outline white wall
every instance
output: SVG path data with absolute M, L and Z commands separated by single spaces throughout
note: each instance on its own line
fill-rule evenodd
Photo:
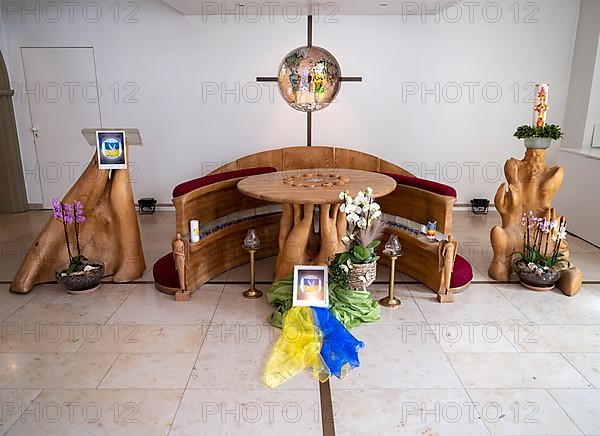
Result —
M 576 37 L 576 44 L 574 48 L 571 74 L 564 127 L 565 131 L 565 138 L 562 145 L 571 148 L 580 148 L 589 145 L 586 127 L 590 106 L 596 104 L 591 97 L 591 92 L 597 60 L 596 56 L 599 45 L 600 23 L 600 2 L 596 0 L 582 0 L 580 9 Z M 600 80 L 600 76 L 596 72 L 596 80 Z
M 590 94 L 590 98 L 586 120 L 583 142 L 584 149 L 585 148 L 591 147 L 595 124 L 600 124 L 600 35 L 598 40 L 594 73 Z M 600 10 L 599 8 L 598 19 L 600 22 Z M 600 29 L 600 24 L 598 26 Z
M 378 16 L 335 17 L 337 23 L 314 22 L 314 43 L 330 50 L 341 64 L 343 75 L 363 75 L 363 83 L 344 83 L 337 103 L 313 116 L 313 144 L 331 144 L 363 150 L 403 165 L 417 174 L 449 183 L 458 188 L 460 204 L 478 196 L 492 198 L 503 177 L 499 170 L 509 156 L 522 156 L 524 146 L 511 135 L 517 125 L 531 122 L 532 107 L 527 82 L 549 82 L 551 86 L 549 122 L 563 123 L 579 3 L 573 0 L 538 0 L 537 24 L 523 22 L 528 11 L 521 2 L 518 23 L 514 18 L 514 1 L 501 1 L 502 18 L 494 24 L 493 8 L 485 18 L 479 6 L 470 20 L 468 8 L 461 6 L 462 18 L 453 24 L 456 10 L 448 12 L 445 19 L 433 16 L 422 17 Z M 254 85 L 255 75 L 273 75 L 281 59 L 290 50 L 305 43 L 306 21 L 265 17 L 258 23 L 230 16 L 224 24 L 221 17 L 185 17 L 157 0 L 141 1 L 136 23 L 114 23 L 110 1 L 102 2 L 104 16 L 94 25 L 75 14 L 74 23 L 24 20 L 7 17 L 8 53 L 16 81 L 23 82 L 20 46 L 94 46 L 99 84 L 108 95 L 100 101 L 104 126 L 138 126 L 146 143 L 143 148 L 132 148 L 131 157 L 140 167 L 134 189 L 136 197 L 153 196 L 168 204 L 173 185 L 201 174 L 210 167 L 259 150 L 304 143 L 305 115 L 286 107 L 272 84 Z M 24 165 L 31 170 L 35 162 L 27 103 L 16 103 Z M 107 88 L 116 82 L 122 88 L 128 81 L 139 85 L 138 103 L 114 102 Z M 203 85 L 213 82 L 245 90 L 237 103 L 234 95 L 208 96 L 203 103 Z M 42 200 L 34 172 L 27 175 L 28 198 L 33 204 Z M 402 95 L 413 83 L 419 90 L 440 88 L 438 102 L 435 95 Z M 474 82 L 475 93 L 471 102 L 467 82 Z M 496 87 L 503 92 L 498 102 L 493 102 Z M 251 101 L 257 88 L 263 91 L 258 101 Z M 458 88 L 463 96 L 453 103 Z M 482 88 L 487 84 L 488 96 L 482 95 Z
M 576 42 L 574 53 L 565 126 L 566 135 L 561 147 L 577 150 L 583 154 L 575 154 L 562 150 L 554 149 L 549 160 L 553 163 L 563 165 L 566 175 L 562 186 L 555 199 L 554 205 L 560 213 L 568 217 L 570 231 L 596 245 L 600 245 L 600 204 L 596 187 L 600 186 L 600 159 L 584 154 L 590 152 L 593 124 L 600 122 L 600 3 L 596 0 L 582 0 Z

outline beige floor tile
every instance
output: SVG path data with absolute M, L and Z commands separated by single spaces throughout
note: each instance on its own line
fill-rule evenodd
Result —
M 206 338 L 194 367 L 188 388 L 193 389 L 209 388 L 214 389 L 267 389 L 263 381 L 264 375 L 264 369 L 271 351 L 280 335 L 280 330 L 273 327 L 262 321 L 230 323 L 213 322 L 207 331 Z M 280 386 L 284 389 L 313 389 L 318 383 L 307 370 Z
M 578 429 L 564 412 L 559 405 L 545 389 L 469 389 L 468 391 L 482 418 L 492 435 L 521 435 L 525 436 L 536 435 L 577 435 L 581 434 Z
M 11 235 L 1 239 L 0 252 L 0 280 L 10 282 L 12 281 L 18 269 L 25 258 L 35 238 L 35 235 L 31 235 L 23 236 L 19 238 L 15 238 L 15 235 Z
M 600 252 L 596 252 L 592 253 L 572 253 L 570 260 L 583 272 L 583 276 L 584 280 L 589 281 L 596 281 L 600 280 Z
M 342 380 L 334 379 L 331 384 L 333 389 L 393 389 L 416 388 L 460 388 L 461 384 L 435 337 L 430 331 L 420 327 L 422 323 L 408 322 L 396 325 L 377 324 L 361 326 L 351 330 L 355 337 L 364 342 L 365 347 L 359 351 L 360 367 L 352 370 L 348 376 Z
M 600 434 L 600 390 L 582 389 L 551 389 L 550 393 L 561 407 L 571 419 L 584 434 L 591 435 Z
M 567 297 L 558 290 L 554 290 L 546 292 L 537 292 L 528 290 L 518 285 L 494 285 L 505 296 L 528 318 L 535 323 L 544 324 L 600 324 L 600 299 L 593 294 L 584 287 L 575 297 Z
M 206 331 L 209 324 L 201 325 L 155 325 L 123 324 L 116 323 L 107 325 L 99 326 L 97 330 L 84 337 L 84 341 L 78 352 L 139 353 L 197 353 L 200 349 Z
M 1 408 L 0 415 L 0 434 L 4 434 L 18 421 L 22 414 L 29 406 L 34 399 L 38 396 L 41 391 L 39 390 L 6 390 L 0 389 L 0 404 Z
M 75 352 L 83 345 L 86 340 L 94 340 L 102 327 L 98 324 L 44 323 L 21 323 L 7 322 L 0 324 L 0 352 L 5 353 L 9 352 L 66 353 Z
M 0 389 L 59 389 L 96 388 L 116 358 L 116 354 L 100 353 L 87 353 L 83 354 L 71 353 L 0 353 Z
M 426 322 L 421 312 L 409 290 L 406 284 L 395 284 L 394 291 L 395 296 L 402 302 L 401 306 L 395 309 L 391 309 L 380 305 L 381 318 L 376 324 L 398 324 L 404 322 L 416 322 L 414 323 Z M 374 300 L 378 301 L 389 294 L 389 289 L 387 284 L 373 284 L 369 289 Z M 436 296 L 431 290 L 431 296 Z
M 125 436 L 138 435 L 167 435 L 177 408 L 183 394 L 181 390 L 44 390 L 12 429 L 9 435 L 46 435 L 50 436 L 77 435 L 121 435 Z
M 331 395 L 335 413 L 336 431 L 342 435 L 408 435 L 442 435 L 447 436 L 488 435 L 487 431 L 464 389 L 380 389 L 351 390 L 335 389 Z
M 600 253 L 600 248 L 596 247 L 593 245 L 577 237 L 571 235 L 568 240 L 569 249 L 570 253 Z
M 186 385 L 197 355 L 192 353 L 162 354 L 155 353 L 153 354 L 121 354 L 106 375 L 99 387 L 103 389 L 184 389 Z M 78 355 L 86 355 L 84 352 Z
M 0 322 L 7 318 L 19 308 L 24 305 L 41 292 L 39 289 L 35 289 L 26 294 L 16 294 L 9 291 L 9 284 L 0 284 Z
M 600 298 L 600 284 L 585 284 L 584 287 L 586 289 L 595 296 Z
M 273 308 L 267 301 L 266 295 L 257 299 L 245 299 L 242 294 L 248 287 L 247 285 L 233 284 L 225 286 L 225 291 L 220 300 L 214 316 L 213 321 L 220 323 L 253 322 L 264 322 L 269 314 L 273 311 Z M 256 286 L 266 294 L 266 286 Z
M 434 332 L 442 348 L 446 352 L 471 352 L 478 353 L 501 352 L 515 352 L 517 351 L 506 337 L 506 335 L 512 333 L 511 326 L 503 325 L 496 323 L 462 323 L 454 322 L 441 324 L 433 323 L 429 325 L 430 329 Z
M 531 352 L 594 352 L 600 350 L 600 325 L 549 325 L 529 323 L 530 324 L 515 324 L 504 330 L 506 338 L 514 344 L 520 351 Z
M 5 322 L 22 324 L 23 323 L 35 323 L 62 324 L 66 323 L 85 324 L 91 323 L 102 324 L 106 322 L 127 297 L 130 291 L 134 289 L 135 285 L 102 284 L 98 291 L 87 295 L 73 295 L 68 293 L 60 285 L 39 285 L 35 291 L 38 295 L 7 318 Z
M 592 387 L 559 353 L 448 353 L 448 357 L 465 387 L 470 388 L 568 388 L 587 388 Z
M 500 215 L 495 211 L 490 210 L 487 215 L 475 215 L 468 211 L 455 211 L 453 214 L 453 232 L 473 232 L 473 229 L 484 227 L 489 229 L 495 225 L 499 225 L 501 221 Z
M 243 388 L 231 390 L 187 390 L 176 415 L 171 434 L 172 436 L 185 435 L 231 435 L 292 436 L 297 435 L 301 436 L 322 435 L 322 430 L 318 390 L 316 389 L 303 391 L 279 389 L 267 390 L 248 390 Z
M 421 285 L 409 285 L 412 295 L 429 323 L 446 323 L 453 322 L 464 323 L 468 322 L 481 323 L 496 323 L 505 325 L 517 322 L 528 322 L 527 318 L 506 298 L 493 286 L 488 284 L 472 284 L 463 292 L 456 295 L 454 303 L 450 304 L 441 304 L 437 302 L 436 295 Z
M 600 389 L 600 351 L 595 353 L 563 353 L 563 356 L 586 378 L 592 383 L 594 387 Z
M 153 284 L 137 284 L 131 292 L 128 298 L 110 318 L 109 323 L 165 324 L 173 325 L 184 324 L 202 324 L 211 320 L 222 292 L 224 285 L 204 285 L 195 292 L 191 300 L 187 302 L 176 302 L 173 296 L 158 292 Z

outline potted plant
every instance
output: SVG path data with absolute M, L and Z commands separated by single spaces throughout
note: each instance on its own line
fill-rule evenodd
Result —
M 63 203 L 56 199 L 53 199 L 54 218 L 61 222 L 63 226 L 66 245 L 69 259 L 68 263 L 60 267 L 55 272 L 56 281 L 66 288 L 69 293 L 76 294 L 91 293 L 97 289 L 103 276 L 105 267 L 103 263 L 98 261 L 92 262 L 82 255 L 80 246 L 79 235 L 79 227 L 85 220 L 83 205 L 78 201 L 72 204 Z M 76 248 L 76 255 L 73 255 L 69 238 L 69 225 L 74 225 Z
M 559 140 L 564 136 L 563 133 L 558 125 L 551 124 L 549 125 L 544 125 L 540 127 L 534 127 L 527 125 L 523 125 L 518 127 L 514 134 L 514 136 L 520 139 L 524 139 L 524 144 L 526 148 L 539 149 L 546 149 L 550 147 L 552 140 Z
M 568 269 L 570 265 L 568 261 L 563 260 L 563 255 L 560 251 L 562 242 L 566 239 L 566 221 L 564 217 L 559 220 L 535 217 L 533 211 L 523 214 L 521 224 L 524 228 L 523 245 L 523 252 L 515 253 L 518 257 L 515 263 L 515 270 L 518 275 L 522 285 L 530 289 L 540 291 L 549 290 L 553 288 L 564 270 Z
M 340 207 L 340 211 L 346 213 L 347 229 L 346 235 L 341 239 L 347 251 L 336 254 L 331 265 L 336 276 L 345 276 L 348 285 L 354 289 L 365 289 L 373 283 L 376 277 L 378 255 L 375 251 L 381 242 L 377 239 L 383 232 L 383 225 L 380 219 L 382 215 L 379 204 L 373 201 L 373 191 L 370 187 L 363 191 L 359 191 L 356 197 L 351 197 L 348 192 L 340 192 L 340 199 L 344 200 L 344 204 Z

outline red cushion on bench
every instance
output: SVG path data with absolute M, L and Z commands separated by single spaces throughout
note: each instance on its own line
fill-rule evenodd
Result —
M 276 172 L 278 169 L 271 167 L 257 167 L 245 169 L 230 171 L 206 176 L 184 182 L 176 186 L 173 191 L 173 198 L 183 195 L 197 189 L 214 183 L 237 178 Z
M 442 195 L 449 196 L 456 198 L 457 194 L 455 189 L 449 186 L 436 182 L 427 180 L 412 176 L 401 175 L 401 174 L 383 172 L 383 174 L 387 175 L 395 180 L 399 184 L 413 187 L 425 190 Z
M 172 252 L 169 252 L 154 263 L 153 270 L 153 276 L 156 283 L 165 287 L 178 289 L 181 288 L 177 271 L 175 268 L 175 264 Z
M 454 269 L 451 277 L 451 281 L 450 288 L 453 289 L 457 288 L 461 288 L 465 286 L 471 282 L 473 278 L 473 272 L 472 267 L 466 259 L 459 255 L 457 255 L 455 260 Z

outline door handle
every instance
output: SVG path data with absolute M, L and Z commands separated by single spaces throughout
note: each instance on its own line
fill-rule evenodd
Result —
M 34 126 L 31 130 L 34 136 L 34 137 L 38 137 L 39 135 L 39 129 L 35 127 Z

